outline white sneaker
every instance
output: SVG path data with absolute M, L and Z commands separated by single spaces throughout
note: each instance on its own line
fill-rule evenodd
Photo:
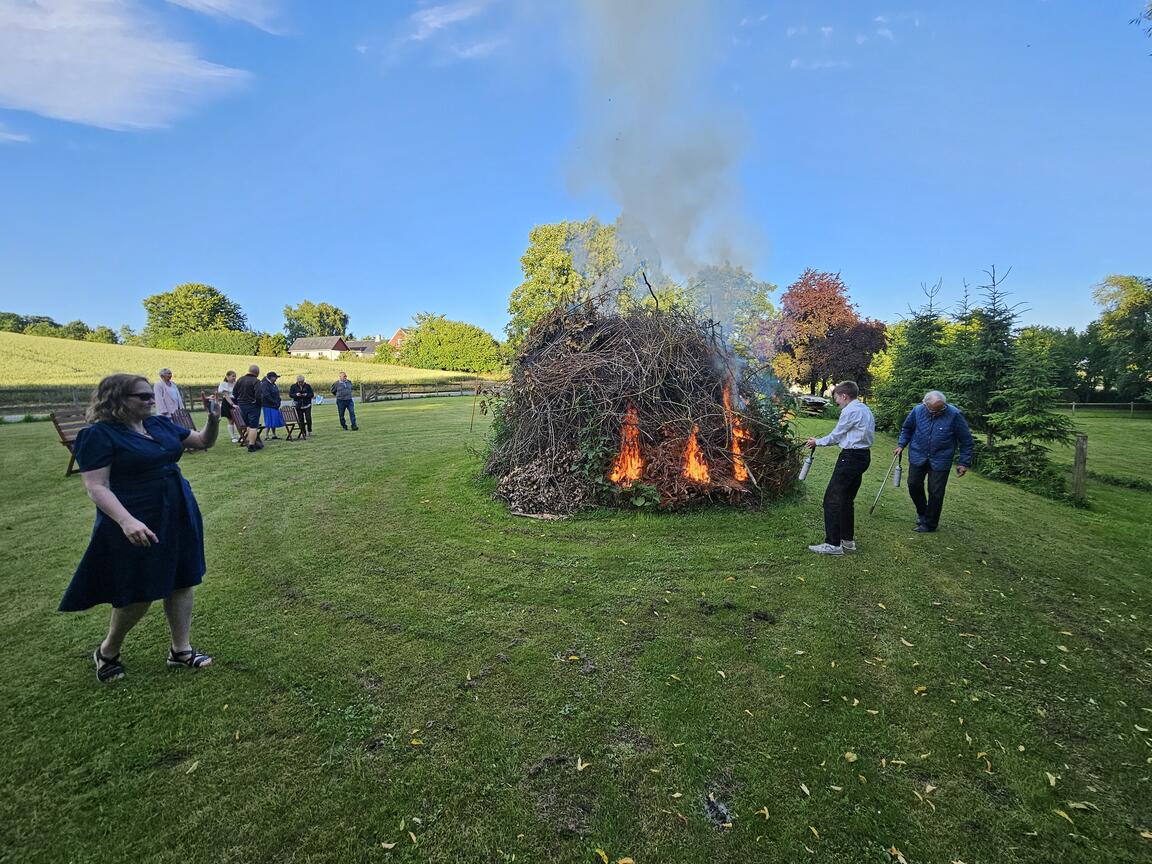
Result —
M 821 543 L 808 546 L 809 551 L 819 554 L 834 555 L 843 555 L 845 550 L 840 546 L 836 546 L 826 543 Z
M 857 551 L 857 546 L 855 540 L 843 540 L 841 546 L 841 548 L 846 552 L 853 552 Z

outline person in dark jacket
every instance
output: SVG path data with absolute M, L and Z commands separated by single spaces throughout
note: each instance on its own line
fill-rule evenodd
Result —
M 279 439 L 275 429 L 286 426 L 280 408 L 282 398 L 277 383 L 279 373 L 269 372 L 262 381 L 260 391 L 263 413 L 264 425 L 269 431 L 265 438 Z
M 234 385 L 232 393 L 234 401 L 241 414 L 247 429 L 247 450 L 252 453 L 265 446 L 260 440 L 261 422 L 261 388 L 260 369 L 258 365 L 252 364 L 245 375 L 240 377 Z
M 290 388 L 289 395 L 293 401 L 298 411 L 300 419 L 300 437 L 304 438 L 312 434 L 312 404 L 314 397 L 314 390 L 306 381 L 304 375 L 298 375 L 295 384 Z
M 912 410 L 903 423 L 895 454 L 899 455 L 909 446 L 908 490 L 918 515 L 915 531 L 923 533 L 933 532 L 937 530 L 950 469 L 955 458 L 957 477 L 964 476 L 971 464 L 974 442 L 966 420 L 958 409 L 948 404 L 945 396 L 939 391 L 932 390 L 925 395 L 921 404 Z M 927 497 L 923 489 L 927 479 Z

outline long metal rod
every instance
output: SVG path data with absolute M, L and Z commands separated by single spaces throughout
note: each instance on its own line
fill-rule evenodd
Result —
M 883 479 L 874 501 L 869 510 L 869 515 L 873 514 L 893 469 L 895 466 L 900 454 L 894 454 L 892 461 Z

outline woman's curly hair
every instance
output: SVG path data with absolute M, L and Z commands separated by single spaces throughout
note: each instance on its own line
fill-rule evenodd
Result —
M 119 373 L 107 376 L 101 380 L 93 394 L 87 413 L 87 420 L 92 423 L 97 422 L 107 422 L 128 425 L 132 419 L 130 408 L 131 395 L 136 389 L 138 382 L 143 382 L 151 387 L 149 380 L 143 376 L 131 374 Z

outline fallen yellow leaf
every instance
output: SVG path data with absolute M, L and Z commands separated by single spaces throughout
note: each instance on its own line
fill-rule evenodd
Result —
M 417 844 L 417 838 L 415 834 L 411 831 L 410 832 L 409 830 L 408 835 L 414 845 Z
M 803 782 L 800 785 L 801 790 L 803 791 L 805 795 L 810 797 L 810 792 L 807 786 Z
M 1054 809 L 1053 812 L 1068 822 L 1073 825 L 1075 824 L 1069 815 L 1064 811 L 1060 809 Z
M 717 674 L 721 677 L 725 679 L 727 677 L 725 672 L 721 670 L 717 670 Z
M 570 661 L 577 661 L 581 659 L 579 655 L 578 655 L 572 654 L 574 655 L 570 655 L 567 659 Z
M 1055 787 L 1057 783 L 1057 777 L 1050 772 L 1044 772 L 1050 786 L 1051 787 Z
M 763 815 L 766 822 L 769 818 L 769 813 L 768 808 L 765 806 L 754 812 L 759 815 Z
M 578 756 L 576 764 L 576 768 L 578 772 L 582 772 L 585 768 L 589 767 L 590 763 L 586 763 L 582 761 L 582 757 Z
M 1092 811 L 1099 812 L 1099 808 L 1091 802 L 1086 801 L 1074 802 L 1068 801 L 1067 806 L 1071 809 L 1085 811 Z
M 380 846 L 386 850 L 392 850 L 396 845 L 395 841 L 390 843 L 385 842 L 381 842 Z
M 1140 832 L 1140 836 L 1145 839 L 1152 840 L 1152 831 L 1142 830 Z
M 630 857 L 626 857 L 618 859 L 617 864 L 635 864 L 634 860 Z
M 901 637 L 900 641 L 903 646 L 910 647 L 914 647 L 914 644 L 910 642 L 905 638 Z
M 914 688 L 913 692 L 916 694 L 921 694 L 927 691 L 927 687 L 924 685 L 919 685 Z
M 853 752 L 849 751 L 844 753 L 844 758 L 847 762 L 852 763 L 857 762 L 858 756 Z
M 420 739 L 413 738 L 410 742 L 410 746 L 423 746 L 424 742 Z
M 609 859 L 607 853 L 603 849 L 597 848 L 593 851 L 595 851 L 596 855 L 599 856 L 603 863 L 604 864 L 609 864 Z
M 813 826 L 809 826 L 809 829 L 813 835 L 818 840 L 820 836 L 817 830 Z
M 186 770 L 185 774 L 190 774 L 197 770 L 200 764 L 199 760 L 192 762 L 190 767 Z

